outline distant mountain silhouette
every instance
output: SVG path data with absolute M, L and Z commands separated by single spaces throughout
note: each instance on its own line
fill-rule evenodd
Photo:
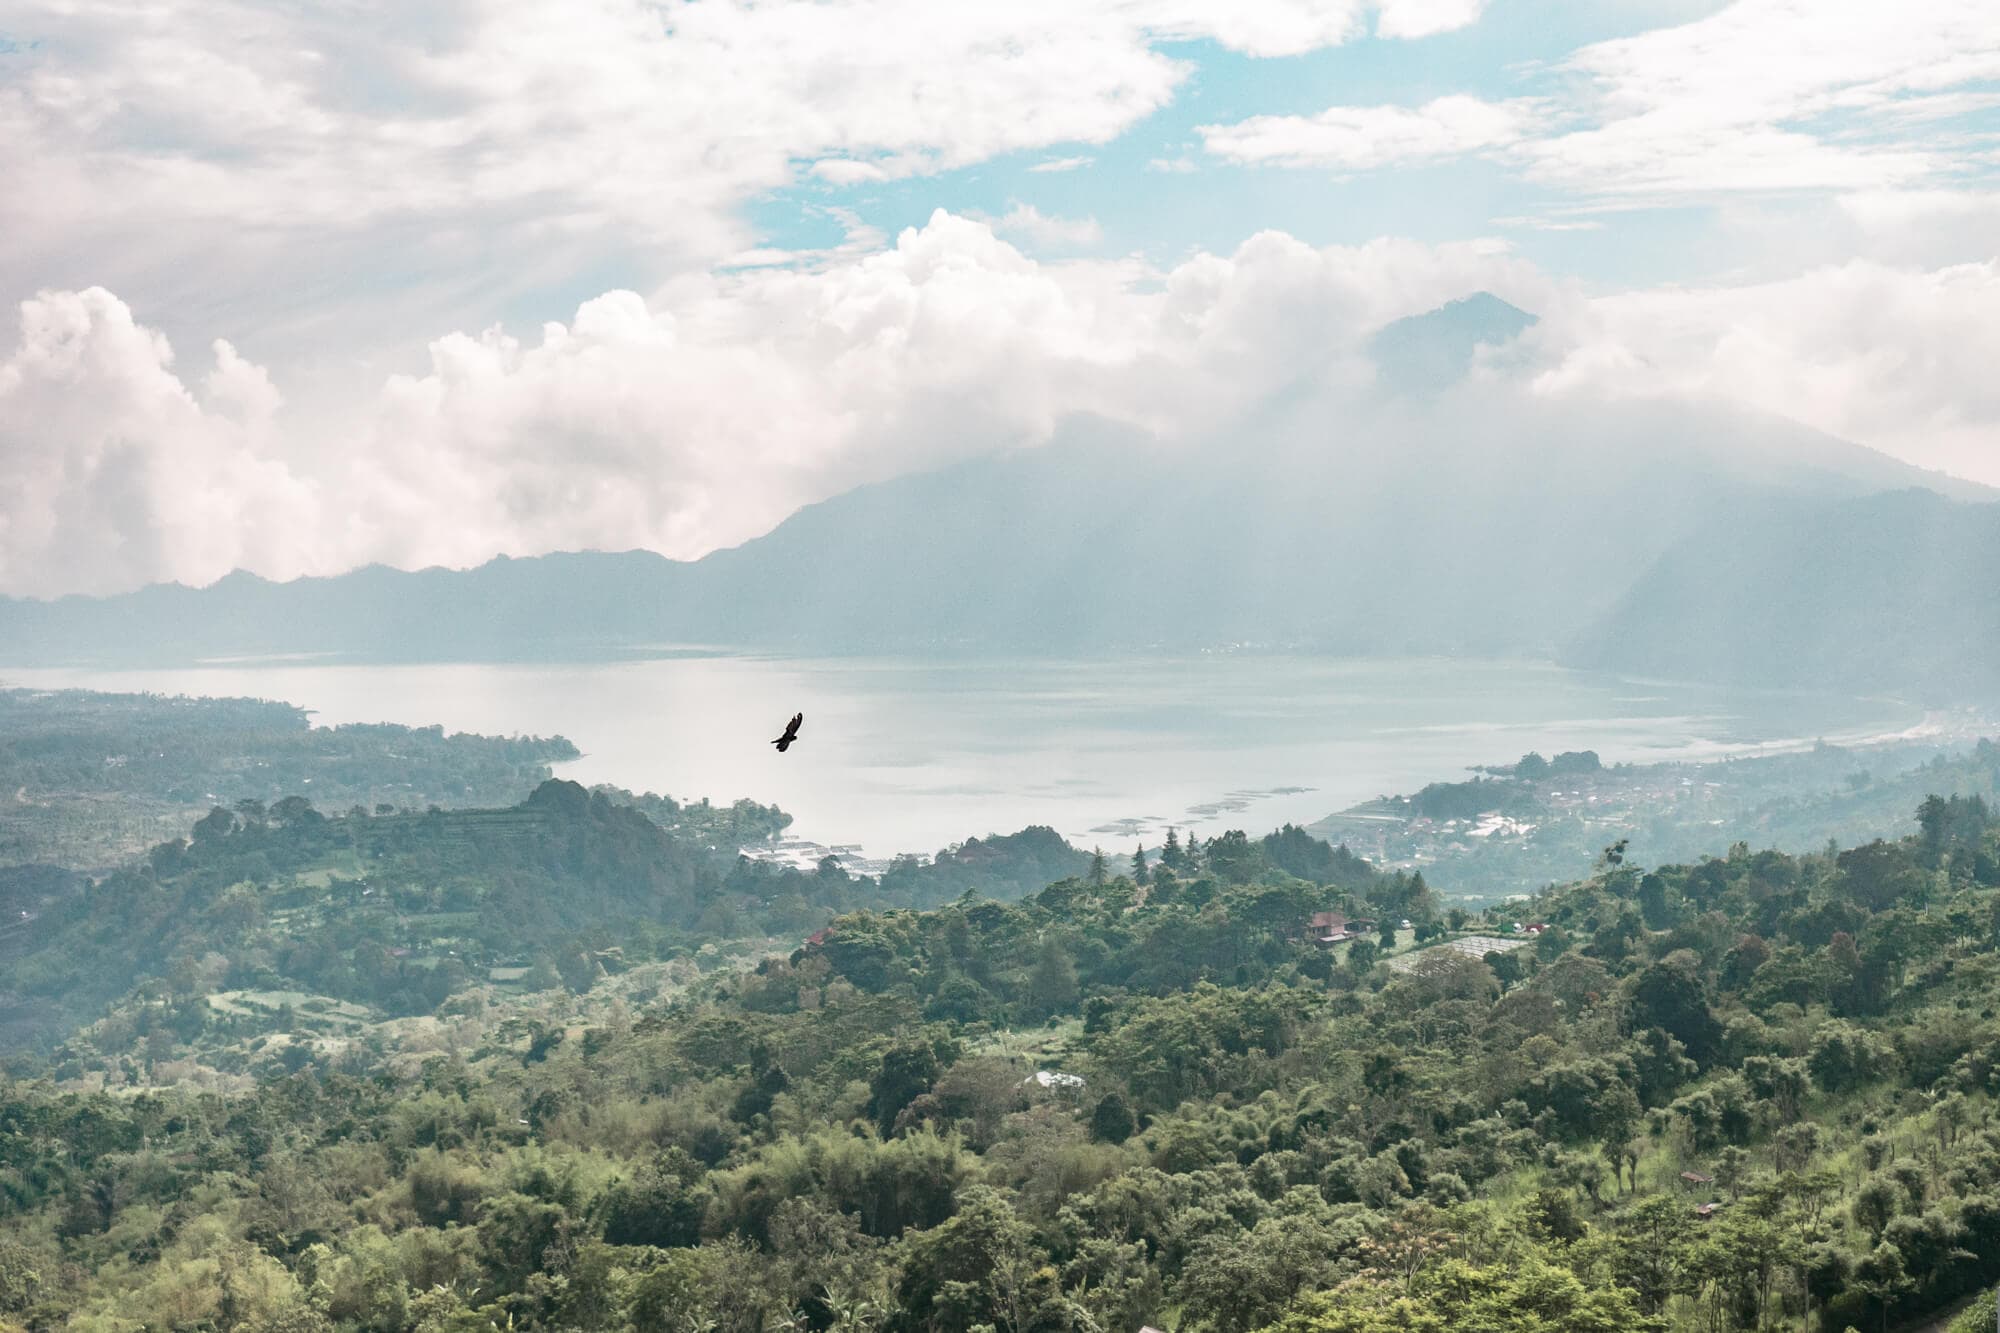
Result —
M 1501 347 L 1538 322 L 1536 317 L 1483 290 L 1427 313 L 1396 320 L 1379 331 L 1370 344 L 1384 383 L 1396 392 L 1412 394 L 1440 391 L 1461 380 L 1470 369 L 1479 346 Z
M 166 663 L 232 655 L 320 652 L 376 660 L 593 659 L 696 643 L 799 652 L 1014 652 L 1181 651 L 1239 644 L 1347 654 L 1431 653 L 1614 656 L 1603 636 L 1580 648 L 1582 631 L 1624 613 L 1635 637 L 1647 614 L 1629 598 L 1639 580 L 1692 535 L 1800 505 L 1825 505 L 1918 486 L 1968 500 L 1993 494 L 1774 417 L 1688 406 L 1541 399 L 1465 381 L 1434 394 L 1392 395 L 1365 406 L 1302 394 L 1260 419 L 1256 431 L 1171 447 L 1089 418 L 1062 422 L 1053 443 L 863 487 L 798 511 L 766 536 L 685 564 L 644 552 L 563 554 L 408 574 L 380 567 L 278 585 L 241 573 L 200 591 L 169 585 L 114 598 L 0 602 L 0 666 L 75 661 Z M 1485 296 L 1407 322 L 1375 349 L 1387 382 L 1427 383 L 1530 316 Z
M 1788 501 L 1722 517 L 1672 547 L 1566 655 L 1576 665 L 1757 686 L 1816 687 L 1922 694 L 1943 700 L 2000 693 L 2000 504 L 1956 504 L 1927 491 L 1911 490 L 1831 503 Z

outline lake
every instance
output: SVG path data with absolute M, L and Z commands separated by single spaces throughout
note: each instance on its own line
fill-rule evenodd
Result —
M 310 709 L 316 723 L 395 722 L 482 733 L 567 735 L 585 754 L 562 775 L 688 799 L 750 797 L 791 811 L 799 839 L 853 847 L 871 857 L 935 850 L 968 837 L 1047 823 L 1080 845 L 1127 851 L 1138 836 L 1155 845 L 1169 824 L 1208 836 L 1230 827 L 1262 832 L 1288 821 L 1304 823 L 1370 797 L 1464 776 L 1467 765 L 1510 762 L 1527 750 L 1595 749 L 1608 762 L 1711 757 L 1812 741 L 1858 741 L 1917 725 L 1921 710 L 1891 701 L 1731 691 L 1584 675 L 1538 664 L 1436 660 L 1369 661 L 1217 654 L 1195 658 L 1064 662 L 702 656 L 584 665 L 235 663 L 153 670 L 0 669 L 0 685 L 277 698 Z M 781 756 L 768 744 L 795 710 L 807 717 L 798 744 Z

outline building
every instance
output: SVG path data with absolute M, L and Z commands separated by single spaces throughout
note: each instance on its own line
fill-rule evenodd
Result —
M 1064 1072 L 1042 1069 L 1022 1080 L 1021 1087 L 1031 1087 L 1060 1096 L 1076 1097 L 1082 1095 L 1086 1082 L 1081 1076 Z
M 1307 931 L 1311 939 L 1323 948 L 1354 938 L 1354 934 L 1344 913 L 1333 911 L 1323 911 L 1313 914 L 1309 921 Z

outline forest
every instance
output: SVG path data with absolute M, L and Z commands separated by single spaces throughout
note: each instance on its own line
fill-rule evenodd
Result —
M 1048 829 L 969 841 L 926 859 L 903 857 L 880 879 L 851 875 L 829 857 L 810 873 L 743 853 L 789 821 L 783 812 L 745 800 L 724 808 L 549 779 L 518 805 L 500 809 L 352 810 L 327 817 L 302 797 L 213 807 L 189 831 L 101 879 L 42 865 L 0 869 L 0 911 L 11 919 L 0 938 L 0 1051 L 45 1048 L 129 992 L 141 1034 L 168 1026 L 233 1069 L 245 1063 L 235 1039 L 262 1027 L 237 1010 L 269 996 L 308 997 L 389 1017 L 433 1014 L 458 994 L 502 977 L 517 988 L 587 991 L 607 974 L 700 953 L 711 967 L 722 955 L 800 939 L 840 914 L 862 908 L 935 906 L 974 891 L 1016 897 L 1090 861 Z M 71 1077 L 128 1042 L 127 1022 L 107 1049 L 102 1029 L 56 1047 L 50 1059 L 58 1077 Z
M 0 1091 L 0 1318 L 25 1329 L 886 1331 L 1013 1333 L 1885 1329 L 1948 1311 L 2000 1277 L 2000 820 L 1979 797 L 1933 796 L 1917 811 L 1917 833 L 1808 855 L 1737 847 L 1693 862 L 1644 868 L 1614 844 L 1587 877 L 1480 916 L 1444 906 L 1419 874 L 1381 872 L 1297 829 L 1187 843 L 1132 861 L 1129 875 L 1096 858 L 1016 901 L 957 892 L 912 904 L 844 901 L 816 875 L 733 869 L 720 878 L 633 808 L 554 782 L 517 808 L 478 815 L 515 831 L 462 837 L 445 815 L 217 811 L 143 863 L 88 890 L 121 894 L 117 912 L 79 912 L 47 940 L 150 978 L 88 1040 L 126 1076 L 27 1056 Z M 175 1077 L 231 1021 L 227 970 L 267 957 L 270 980 L 306 982 L 268 895 L 307 854 L 361 847 L 371 885 L 492 894 L 463 937 L 498 948 L 533 929 L 652 948 L 638 923 L 700 932 L 701 902 L 729 873 L 840 914 L 750 966 L 696 951 L 667 962 L 560 970 L 513 995 L 467 978 L 430 1010 L 342 1037 L 236 1032 L 246 1064 L 228 1083 Z M 393 1008 L 334 932 L 306 954 L 314 983 Z M 1324 911 L 1352 922 L 1352 939 L 1322 945 L 1306 926 Z M 219 963 L 219 910 L 253 943 Z M 153 905 L 125 937 L 101 923 Z
M 189 825 L 215 805 L 309 797 L 327 811 L 384 804 L 413 809 L 510 804 L 552 773 L 551 765 L 579 757 L 574 744 L 560 737 L 488 737 L 385 724 L 313 727 L 305 709 L 262 700 L 0 689 L 0 797 L 0 864 L 52 863 L 85 870 L 108 869 L 160 842 L 186 833 Z

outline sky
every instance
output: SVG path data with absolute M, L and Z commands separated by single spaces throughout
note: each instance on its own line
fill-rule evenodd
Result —
M 0 0 L 0 393 L 0 592 L 40 596 L 211 581 L 238 567 L 281 579 L 381 563 L 468 566 L 498 553 L 646 547 L 683 559 L 758 536 L 798 507 L 874 479 L 1049 440 L 1065 417 L 1093 413 L 1166 438 L 1254 431 L 1259 406 L 1302 381 L 1365 382 L 1367 338 L 1389 321 L 1486 289 L 1541 318 L 1497 375 L 1518 396 L 1720 399 L 1793 419 L 1927 467 L 2000 486 L 2000 6 L 1984 0 L 1026 0 L 984 6 L 920 0 L 271 3 L 267 0 Z

